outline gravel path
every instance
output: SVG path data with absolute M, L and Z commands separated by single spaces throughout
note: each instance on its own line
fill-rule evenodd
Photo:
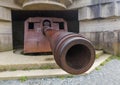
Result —
M 88 75 L 74 76 L 76 77 L 70 78 L 55 78 L 39 79 L 31 79 L 24 82 L 22 82 L 18 80 L 12 80 L 4 81 L 0 81 L 0 85 L 120 85 L 120 61 L 115 59 L 116 60 L 113 60 L 109 62 L 99 70 L 96 70 L 91 73 Z

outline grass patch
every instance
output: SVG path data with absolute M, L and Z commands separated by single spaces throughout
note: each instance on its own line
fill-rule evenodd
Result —
M 49 61 L 51 61 L 55 59 L 53 58 L 47 58 L 44 60 Z
M 108 58 L 104 63 L 106 62 L 106 63 L 114 59 L 120 60 L 120 56 L 112 56 Z
M 97 71 L 101 70 L 101 67 L 97 67 L 95 68 Z
M 23 77 L 19 77 L 21 78 L 19 80 L 22 82 L 24 82 L 29 79 L 25 76 L 21 76 Z
M 40 69 L 55 69 L 57 67 L 54 65 L 46 64 L 48 65 L 44 65 L 39 68 Z
M 120 56 L 112 56 L 111 59 L 115 59 L 120 60 Z
M 96 55 L 95 59 L 96 57 L 96 59 L 99 58 L 99 55 Z
M 44 65 L 43 65 L 37 68 L 25 68 L 22 70 L 41 70 L 54 69 L 58 69 L 59 67 L 57 65 L 53 64 L 46 64 Z
M 102 65 L 103 66 L 110 61 L 114 59 L 120 60 L 120 57 L 118 56 L 112 56 L 110 57 L 104 61 L 104 62 L 100 64 L 101 65 L 95 68 L 97 70 L 101 70 Z
M 57 76 L 56 78 L 59 78 L 63 80 L 64 79 L 69 78 L 73 78 L 75 76 L 71 75 L 65 75 L 61 76 Z
M 16 71 L 18 69 L 12 68 L 11 71 Z

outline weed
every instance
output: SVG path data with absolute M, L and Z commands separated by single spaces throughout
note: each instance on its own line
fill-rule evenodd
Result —
M 39 68 L 40 69 L 54 69 L 56 67 L 53 65 L 51 65 L 47 64 L 49 65 L 44 65 Z
M 99 67 L 94 68 L 98 71 L 99 70 L 101 70 L 101 68 Z
M 25 82 L 28 78 L 25 76 L 22 76 L 22 78 L 21 76 L 19 80 L 22 82 Z
M 16 71 L 18 69 L 12 68 L 11 71 Z

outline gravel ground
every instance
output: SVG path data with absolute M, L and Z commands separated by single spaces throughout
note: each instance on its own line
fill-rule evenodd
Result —
M 53 78 L 37 79 L 30 79 L 24 82 L 22 82 L 19 80 L 12 80 L 4 81 L 0 81 L 0 85 L 120 85 L 120 61 L 115 59 L 113 60 L 112 60 L 105 65 L 106 66 L 101 67 L 101 69 L 100 70 L 96 70 L 87 75 L 83 75 L 75 76 L 72 78 Z

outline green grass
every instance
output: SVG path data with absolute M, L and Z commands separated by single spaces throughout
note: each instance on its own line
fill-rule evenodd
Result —
M 95 68 L 97 71 L 102 69 L 101 68 L 101 66 L 100 68 L 99 66 Z
M 13 68 L 11 69 L 9 70 L 11 71 L 16 71 L 18 69 Z
M 22 76 L 22 78 L 21 76 L 19 80 L 22 82 L 25 82 L 28 78 L 25 76 Z
M 66 75 L 62 76 L 58 76 L 55 78 L 59 78 L 63 80 L 63 79 L 68 78 L 73 78 L 75 76 L 71 75 Z
M 95 59 L 96 57 L 96 59 L 99 58 L 99 55 L 96 55 Z
M 39 68 L 40 69 L 54 69 L 56 67 L 53 65 L 47 64 L 49 65 L 44 65 Z

